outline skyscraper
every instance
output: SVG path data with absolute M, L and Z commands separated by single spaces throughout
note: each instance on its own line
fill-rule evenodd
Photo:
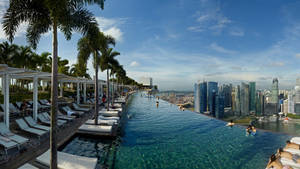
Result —
M 198 83 L 194 84 L 194 111 L 200 113 L 200 84 L 196 84 Z
M 211 98 L 210 109 L 210 114 L 214 117 L 216 117 L 216 113 L 217 105 L 216 100 L 217 102 L 217 94 L 215 90 L 213 90 L 211 94 Z
M 232 88 L 231 99 L 231 105 L 232 103 L 231 109 L 234 114 L 236 110 L 236 87 L 234 87 Z
M 200 83 L 200 113 L 203 113 L 207 111 L 207 82 L 204 82 Z
M 235 108 L 236 110 L 234 114 L 237 116 L 240 116 L 241 114 L 241 104 L 240 91 L 240 87 L 238 84 L 235 90 Z
M 278 96 L 279 94 L 278 83 L 278 79 L 276 78 L 273 79 L 272 88 L 272 92 L 271 99 L 270 103 L 274 103 L 279 104 L 279 100 Z
M 242 116 L 246 116 L 249 115 L 249 85 L 245 83 L 242 83 L 241 85 L 241 89 L 240 93 L 241 92 L 240 96 L 241 104 L 241 114 Z
M 219 94 L 216 94 L 215 99 L 215 117 L 218 118 L 223 118 L 224 116 L 225 99 L 224 94 L 222 92 L 219 92 Z
M 208 110 L 211 111 L 212 109 L 212 104 L 214 100 L 213 96 L 215 96 L 212 94 L 217 94 L 218 92 L 218 83 L 216 82 L 208 82 L 208 92 L 207 90 L 208 94 L 207 92 L 208 96 Z
M 295 101 L 296 103 L 300 103 L 300 78 L 297 78 L 296 82 L 295 91 Z
M 232 90 L 232 84 L 224 84 L 222 88 L 222 92 L 224 95 L 224 103 L 225 107 L 231 107 L 232 105 L 232 100 L 231 96 Z
M 256 114 L 257 116 L 261 116 L 264 115 L 264 109 L 265 101 L 265 97 L 263 93 L 264 92 L 259 91 L 258 93 L 257 91 L 256 98 Z
M 295 107 L 293 98 L 293 94 L 294 93 L 290 92 L 288 94 L 288 113 L 290 113 L 295 114 Z
M 250 108 L 250 111 L 255 112 L 256 106 L 256 83 L 254 82 L 250 82 L 249 85 L 249 92 L 250 98 L 249 102 L 250 100 L 250 106 L 249 104 Z

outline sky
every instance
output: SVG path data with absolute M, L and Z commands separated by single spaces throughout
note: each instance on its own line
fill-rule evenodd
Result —
M 271 88 L 272 79 L 276 77 L 279 79 L 279 88 L 284 89 L 290 89 L 295 86 L 296 78 L 300 76 L 300 2 L 291 0 L 254 0 L 248 1 L 226 0 L 153 0 L 149 1 L 143 0 L 106 0 L 104 10 L 102 10 L 97 6 L 86 7 L 95 15 L 101 31 L 114 37 L 118 41 L 114 49 L 122 54 L 117 58 L 126 70 L 128 75 L 138 81 L 142 77 L 153 77 L 153 83 L 158 85 L 160 90 L 192 90 L 194 83 L 201 81 L 216 81 L 221 84 L 226 83 L 239 84 L 243 82 L 256 81 L 258 88 Z M 59 56 L 69 60 L 70 64 L 76 63 L 77 53 L 77 42 L 81 35 L 75 32 L 70 41 L 65 40 L 63 34 L 59 32 Z M 46 33 L 42 37 L 37 48 L 37 52 L 51 51 L 51 33 Z M 27 45 L 25 36 L 26 32 L 26 22 L 19 27 L 14 43 L 22 45 Z M 0 16 L 4 13 L 9 1 L 0 0 Z M 6 37 L 1 26 L 0 35 L 0 41 L 5 41 Z M 94 71 L 90 60 L 89 65 L 89 72 L 93 77 Z M 99 78 L 105 79 L 105 73 L 100 73 Z

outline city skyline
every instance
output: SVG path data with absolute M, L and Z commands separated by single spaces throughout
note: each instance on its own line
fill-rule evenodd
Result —
M 228 83 L 237 84 L 241 81 L 256 81 L 258 88 L 269 88 L 269 81 L 276 77 L 279 79 L 279 89 L 292 88 L 295 84 L 294 79 L 299 76 L 300 52 L 298 48 L 300 33 L 300 15 L 297 10 L 300 6 L 300 2 L 279 0 L 269 1 L 258 1 L 244 2 L 212 0 L 195 0 L 185 1 L 181 0 L 153 1 L 146 3 L 136 0 L 126 2 L 119 0 L 106 2 L 103 12 L 94 6 L 88 7 L 95 15 L 102 31 L 115 37 L 117 41 L 116 49 L 123 55 L 118 58 L 128 72 L 129 76 L 137 79 L 141 76 L 153 77 L 160 89 L 192 90 L 192 84 L 198 80 L 213 81 L 217 78 L 220 83 Z M 77 40 L 82 36 L 76 32 L 72 37 L 71 41 L 66 41 L 61 33 L 59 33 L 59 56 L 69 60 L 71 64 L 75 63 L 77 55 Z M 48 43 L 51 39 L 51 33 L 46 33 L 38 46 L 37 52 L 51 51 L 51 47 Z M 25 39 L 26 23 L 19 27 L 14 43 L 26 46 Z M 0 1 L 0 13 L 1 19 L 9 1 Z M 5 42 L 6 38 L 1 28 L 0 40 Z M 94 74 L 89 61 L 89 74 Z M 99 78 L 104 79 L 106 73 L 100 73 Z

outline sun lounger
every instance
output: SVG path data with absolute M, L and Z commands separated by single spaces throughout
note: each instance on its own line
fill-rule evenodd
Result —
M 77 105 L 78 104 L 72 103 L 72 105 L 75 110 L 88 112 L 90 109 L 86 108 L 82 108 Z
M 119 116 L 119 112 L 118 111 L 114 111 L 100 110 L 99 113 L 100 115 L 105 116 L 114 117 L 118 117 Z
M 100 115 L 99 117 L 98 115 L 98 119 L 107 120 L 115 120 L 119 121 L 121 119 L 118 117 L 107 117 Z
M 78 116 L 82 115 L 85 113 L 81 111 L 75 111 L 71 109 L 69 108 L 71 107 L 65 106 L 61 108 L 63 109 L 62 110 L 66 112 L 68 115 L 69 116 L 73 115 Z
M 50 121 L 51 121 L 51 117 L 50 116 L 47 112 L 43 112 L 42 115 L 48 119 Z M 58 119 L 57 121 L 62 124 L 64 124 L 68 121 L 66 120 Z
M 0 125 L 0 134 L 3 136 L 7 137 L 12 140 L 18 143 L 23 144 L 29 141 L 28 139 L 21 136 L 15 134 L 11 132 L 3 122 L 1 122 Z
M 23 119 L 17 119 L 16 122 L 19 128 L 24 131 L 38 136 L 39 138 L 43 135 L 47 133 L 47 131 L 37 129 L 31 128 L 29 127 Z
M 280 158 L 280 162 L 284 165 L 286 165 L 292 167 L 294 169 L 300 169 L 300 164 L 298 163 L 296 163 L 292 160 L 285 158 Z
M 0 145 L 4 147 L 5 152 L 7 155 L 7 151 L 12 148 L 20 146 L 18 145 L 19 144 L 10 139 L 6 137 L 0 136 Z
M 98 119 L 98 125 L 109 125 L 107 126 L 117 125 L 118 123 L 118 121 L 116 120 L 108 120 Z M 87 124 L 91 124 L 91 125 L 95 124 L 95 120 L 89 119 L 91 120 L 88 120 L 84 123 Z
M 43 99 L 39 101 L 42 105 L 49 106 L 51 106 L 51 104 L 45 99 Z
M 89 125 L 85 124 L 83 125 L 78 129 L 81 131 L 93 132 L 106 133 L 112 133 L 112 126 L 95 125 Z
M 28 163 L 27 163 L 22 166 L 17 169 L 38 169 L 38 168 Z
M 290 141 L 292 142 L 300 145 L 300 137 L 293 137 Z
M 40 113 L 39 115 L 38 113 L 38 118 L 40 122 L 43 122 L 41 123 L 46 124 L 50 126 L 51 122 L 50 118 L 47 117 L 50 115 L 46 116 L 42 113 Z M 57 119 L 57 124 L 60 126 L 66 123 L 66 121 L 58 120 Z
M 50 131 L 50 128 L 49 127 L 38 124 L 37 123 L 31 116 L 27 116 L 26 118 L 25 116 L 25 119 L 29 125 L 31 127 L 47 131 Z
M 66 153 L 61 152 L 57 152 L 57 160 L 58 158 L 57 164 L 58 168 L 65 169 L 94 169 L 96 166 L 97 162 L 97 158 L 92 158 L 80 156 L 78 156 Z M 49 150 L 37 158 L 36 157 L 36 162 L 37 162 L 45 166 L 49 167 L 50 163 L 50 152 Z
M 20 111 L 17 109 L 15 107 L 12 103 L 9 103 L 9 110 L 10 116 L 16 116 L 20 114 Z M 4 113 L 5 110 L 4 105 L 5 104 L 0 104 L 0 106 Z
M 58 110 L 57 114 L 58 112 L 58 119 L 69 121 L 71 121 L 77 117 L 75 116 L 68 116 L 64 115 Z

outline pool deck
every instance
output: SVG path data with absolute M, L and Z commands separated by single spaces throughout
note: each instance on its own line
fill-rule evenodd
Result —
M 31 162 L 37 157 L 44 153 L 49 149 L 50 145 L 50 140 L 48 136 L 47 138 L 42 140 L 37 144 L 38 140 L 32 139 L 29 144 L 27 144 L 24 151 L 14 156 L 9 156 L 7 160 L 1 163 L 0 164 L 0 169 L 17 168 L 21 166 L 26 163 Z M 84 114 L 82 117 L 74 119 L 73 121 L 69 123 L 63 128 L 59 128 L 58 132 L 57 133 L 57 143 L 58 143 L 57 147 L 61 146 L 64 143 L 72 137 L 76 132 L 78 128 L 94 115 L 94 111 L 91 111 L 91 112 Z

